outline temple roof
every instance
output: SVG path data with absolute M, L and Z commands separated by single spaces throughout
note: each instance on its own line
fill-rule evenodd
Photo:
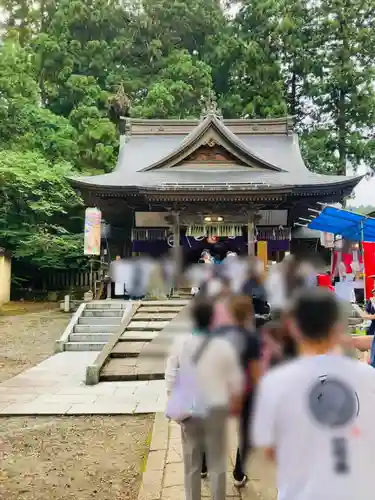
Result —
M 213 189 L 228 190 L 244 190 L 260 187 L 270 190 L 284 188 L 292 190 L 341 188 L 352 189 L 361 180 L 361 176 L 352 177 L 325 175 L 309 172 L 302 158 L 297 136 L 292 130 L 292 121 L 288 118 L 265 120 L 221 120 L 216 114 L 210 114 L 200 121 L 192 120 L 132 120 L 130 135 L 121 147 L 115 170 L 109 174 L 71 179 L 72 184 L 81 189 L 98 191 L 159 190 L 172 191 L 209 190 Z

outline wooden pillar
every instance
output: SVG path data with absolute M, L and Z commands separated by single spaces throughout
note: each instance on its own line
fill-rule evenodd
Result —
M 180 236 L 180 212 L 174 212 L 173 215 L 173 259 L 175 263 L 176 275 L 176 279 L 174 285 L 175 288 L 177 288 L 180 275 L 181 271 L 181 259 Z
M 247 229 L 248 231 L 248 256 L 250 257 L 254 257 L 255 255 L 255 241 L 254 243 L 255 230 L 254 219 L 253 214 L 249 214 L 248 219 Z

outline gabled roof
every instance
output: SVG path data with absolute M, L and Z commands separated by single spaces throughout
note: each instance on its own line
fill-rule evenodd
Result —
M 209 116 L 200 121 L 184 120 L 133 120 L 134 132 L 121 147 L 115 170 L 109 174 L 71 179 L 73 185 L 83 190 L 106 191 L 170 191 L 239 190 L 243 191 L 261 188 L 273 191 L 285 189 L 293 192 L 307 190 L 316 192 L 354 188 L 363 176 L 351 177 L 316 174 L 308 170 L 301 156 L 297 135 L 292 132 L 290 119 L 254 120 L 221 120 L 216 116 Z M 213 136 L 217 143 L 238 159 L 238 164 L 230 165 L 226 168 L 215 168 L 215 164 L 208 169 L 201 165 L 177 167 L 195 150 L 204 144 L 205 139 Z
M 239 161 L 244 163 L 251 167 L 255 165 L 275 171 L 282 171 L 282 169 L 274 165 L 259 157 L 250 149 L 233 133 L 223 123 L 216 115 L 209 115 L 202 120 L 200 124 L 187 135 L 181 142 L 176 149 L 172 151 L 164 157 L 142 170 L 143 172 L 157 169 L 176 164 L 184 159 L 203 144 L 199 141 L 207 134 L 214 131 L 221 140 L 215 142 L 230 151 Z

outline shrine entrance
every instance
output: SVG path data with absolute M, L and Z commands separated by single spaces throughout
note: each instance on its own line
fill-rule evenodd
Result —
M 234 252 L 241 256 L 247 255 L 247 250 L 244 238 L 215 237 L 213 238 L 204 238 L 196 240 L 192 244 L 189 237 L 189 246 L 184 246 L 183 249 L 184 264 L 185 266 L 198 263 L 204 250 L 208 250 L 214 258 L 216 262 L 222 261 L 226 256 L 228 252 Z
M 226 256 L 229 251 L 235 252 L 240 255 L 246 255 L 248 252 L 247 243 L 247 236 L 242 225 L 224 222 L 224 217 L 220 216 L 213 216 L 209 216 L 201 217 L 200 223 L 194 223 L 194 219 L 197 220 L 197 217 L 187 217 L 186 224 L 187 224 L 184 236 L 187 245 L 184 245 L 184 262 L 190 264 L 198 262 L 204 250 L 208 250 L 216 262 L 221 262 Z

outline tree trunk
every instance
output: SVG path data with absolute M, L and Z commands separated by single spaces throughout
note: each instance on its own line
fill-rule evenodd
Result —
M 346 95 L 346 90 L 345 86 L 346 78 L 346 69 L 348 66 L 350 56 L 349 54 L 348 35 L 345 17 L 345 12 L 339 14 L 340 18 L 340 30 L 342 42 L 341 58 L 341 69 L 340 86 L 338 98 L 338 117 L 337 121 L 339 141 L 338 140 L 339 163 L 339 170 L 338 174 L 342 175 L 346 175 L 347 161 L 347 135 L 346 112 L 346 105 L 345 101 Z
M 290 103 L 290 113 L 293 117 L 297 115 L 297 74 L 294 68 L 293 67 L 291 81 Z
M 346 109 L 345 102 L 345 91 L 342 89 L 339 90 L 338 109 L 338 129 L 339 139 L 338 143 L 339 159 L 339 168 L 338 175 L 346 175 L 347 157 L 347 149 L 346 138 L 347 140 L 346 131 L 346 118 L 345 113 Z

